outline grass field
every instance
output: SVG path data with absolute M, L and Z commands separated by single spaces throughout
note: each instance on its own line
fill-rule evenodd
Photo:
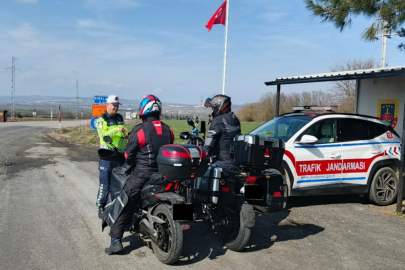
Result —
M 61 134 L 65 140 L 74 143 L 78 143 L 88 145 L 98 145 L 99 143 L 97 132 L 88 126 L 78 126 L 80 127 L 63 128 L 57 131 L 57 133 Z M 175 137 L 175 143 L 180 144 L 185 142 L 178 137 L 181 132 L 189 132 L 191 129 L 186 120 L 164 120 L 163 122 L 169 125 L 173 132 Z M 252 130 L 260 125 L 262 123 L 242 122 L 241 124 L 242 134 L 247 134 Z M 134 121 L 132 120 L 127 122 L 127 127 L 130 132 L 132 129 L 139 121 Z M 207 125 L 206 129 L 208 132 L 209 126 Z
M 163 122 L 167 124 L 172 130 L 174 134 L 175 138 L 175 143 L 184 143 L 182 142 L 184 141 L 179 138 L 179 134 L 182 132 L 187 132 L 191 131 L 192 127 L 188 125 L 186 120 L 163 120 Z M 241 126 L 242 134 L 246 134 L 248 133 L 260 125 L 262 123 L 243 122 L 242 121 Z M 206 131 L 208 131 L 209 127 L 210 126 L 206 125 Z M 131 130 L 133 126 L 129 126 L 129 130 Z

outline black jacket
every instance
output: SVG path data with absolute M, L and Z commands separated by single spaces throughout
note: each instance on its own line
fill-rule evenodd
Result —
M 214 118 L 210 126 L 204 147 L 208 150 L 212 158 L 212 162 L 220 161 L 228 163 L 233 163 L 233 159 L 230 154 L 230 144 L 232 143 L 235 136 L 241 133 L 240 124 L 240 120 L 231 112 L 230 112 L 214 117 Z
M 157 172 L 158 168 L 156 160 L 160 146 L 173 143 L 174 139 L 173 133 L 169 127 L 154 116 L 150 116 L 145 119 L 143 123 L 139 124 L 132 129 L 128 143 L 125 150 L 126 163 L 132 167 L 132 174 L 141 174 L 153 172 Z

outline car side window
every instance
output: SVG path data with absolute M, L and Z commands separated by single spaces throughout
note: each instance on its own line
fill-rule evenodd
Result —
M 306 130 L 304 132 L 300 137 L 302 137 L 302 135 L 310 135 L 314 136 L 319 139 L 318 140 L 317 144 L 324 144 L 337 142 L 337 126 L 336 119 L 326 119 L 315 123 Z
M 341 142 L 355 141 L 360 140 L 366 140 L 370 139 L 370 138 L 367 126 L 365 122 L 365 121 L 357 119 L 340 119 L 339 122 L 341 134 Z
M 385 133 L 388 130 L 385 127 L 380 124 L 372 122 L 367 122 L 368 129 L 369 131 L 370 139 L 376 138 L 377 137 Z

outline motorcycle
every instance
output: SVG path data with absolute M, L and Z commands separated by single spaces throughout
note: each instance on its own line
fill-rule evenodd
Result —
M 235 137 L 234 142 L 231 146 L 231 152 L 234 156 L 235 164 L 231 165 L 217 161 L 213 166 L 212 164 L 204 175 L 195 179 L 192 190 L 194 210 L 194 219 L 201 219 L 208 224 L 218 228 L 224 238 L 226 247 L 234 251 L 239 251 L 245 248 L 255 223 L 254 209 L 265 213 L 285 208 L 287 200 L 287 186 L 284 176 L 264 171 L 272 166 L 276 167 L 281 162 L 284 151 L 284 142 L 280 140 L 272 140 L 262 139 L 252 135 L 240 135 Z M 182 132 L 179 137 L 196 145 L 203 144 L 204 140 L 188 132 Z M 201 121 L 201 133 L 205 134 L 205 122 Z M 187 123 L 195 129 L 192 120 L 188 118 Z M 255 140 L 254 145 L 248 143 Z
M 145 184 L 141 191 L 141 199 L 138 203 L 139 211 L 133 214 L 132 220 L 128 221 L 126 228 L 133 234 L 137 234 L 139 239 L 152 249 L 156 256 L 162 263 L 169 264 L 175 263 L 178 259 L 181 253 L 183 245 L 183 230 L 187 230 L 189 227 L 186 220 L 174 219 L 174 212 L 175 206 L 186 206 L 185 198 L 176 193 L 177 183 L 173 185 L 173 181 L 168 181 L 160 174 L 153 174 L 149 182 Z M 102 220 L 102 228 L 104 229 L 107 225 L 112 226 L 124 207 L 128 201 L 128 197 L 124 191 L 123 188 L 128 178 L 132 168 L 125 164 L 125 159 L 123 154 L 113 145 L 110 137 L 106 136 L 104 140 L 111 145 L 114 149 L 99 149 L 99 156 L 104 159 L 117 162 L 112 171 L 112 176 L 110 189 Z M 184 207 L 177 207 L 177 212 L 184 210 Z M 179 216 L 184 217 L 184 214 Z
M 201 121 L 201 130 L 198 130 L 198 127 L 199 121 L 197 116 L 195 125 L 194 121 L 190 118 L 187 119 L 188 126 L 189 124 L 192 128 L 192 129 L 189 133 L 190 136 L 187 137 L 187 139 L 185 139 L 185 144 L 191 144 L 196 145 L 203 146 L 205 137 L 205 121 Z M 200 133 L 204 134 L 202 139 L 199 137 Z

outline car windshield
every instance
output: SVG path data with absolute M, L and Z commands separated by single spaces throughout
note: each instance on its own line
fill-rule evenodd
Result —
M 282 117 L 275 118 L 260 126 L 254 130 L 250 132 L 250 134 L 259 135 L 257 136 L 268 138 L 274 138 L 281 139 L 287 141 L 297 132 L 305 125 L 313 119 L 313 117 L 308 115 L 300 115 L 298 116 L 290 116 L 286 117 L 280 116 Z

